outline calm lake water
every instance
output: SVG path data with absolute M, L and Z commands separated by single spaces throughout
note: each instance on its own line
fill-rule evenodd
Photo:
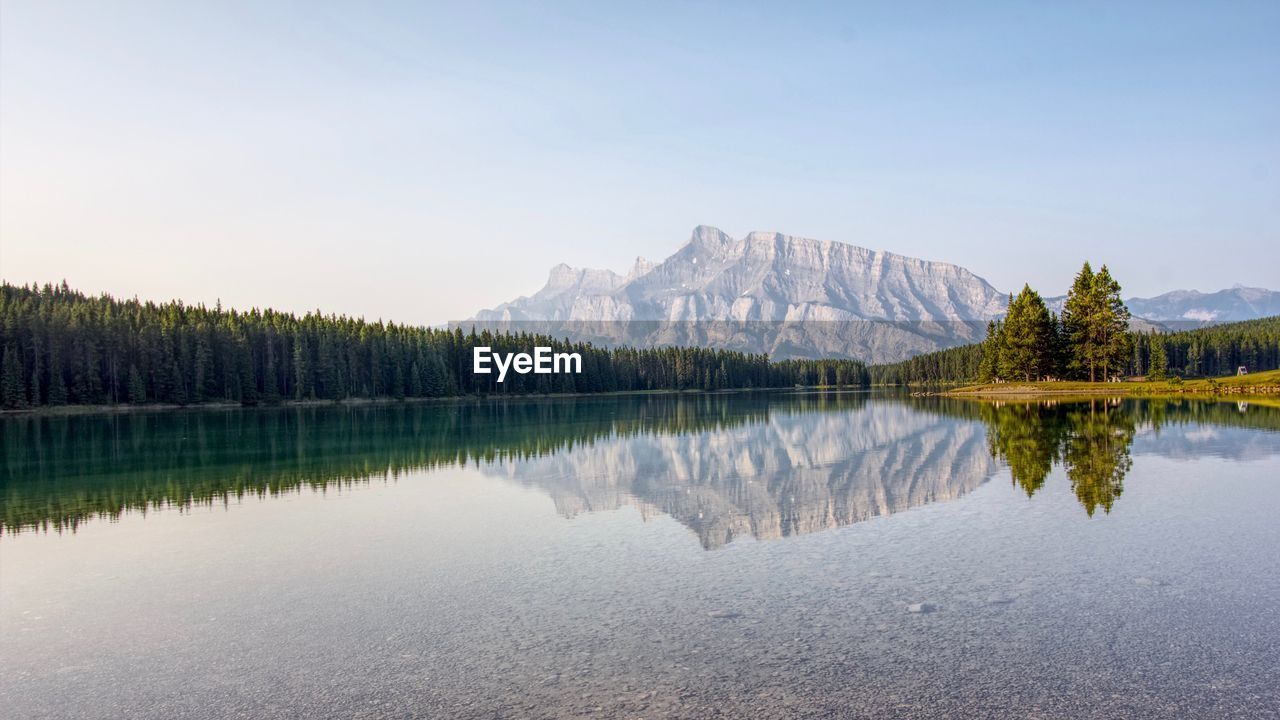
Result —
M 755 717 L 1265 718 L 1280 714 L 1280 409 L 1230 402 L 1111 400 L 1026 404 L 830 393 L 781 392 L 474 402 L 452 404 L 4 419 L 0 473 L 0 714 L 14 718 Z

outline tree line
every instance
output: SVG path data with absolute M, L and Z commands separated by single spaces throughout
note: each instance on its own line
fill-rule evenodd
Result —
M 1045 380 L 1059 378 L 1105 380 L 1121 373 L 1130 354 L 1129 312 L 1120 296 L 1121 287 L 1104 264 L 1096 274 L 1087 261 L 1075 278 L 1066 298 L 1061 316 L 1050 312 L 1040 295 L 1026 284 L 1017 297 L 1011 296 L 1006 317 L 989 324 L 979 366 L 979 379 L 984 382 Z
M 1170 333 L 1133 333 L 1133 352 L 1128 368 L 1133 375 L 1145 375 L 1153 378 L 1218 376 L 1234 374 L 1241 365 L 1252 372 L 1280 369 L 1280 315 Z
M 1006 318 L 989 324 L 986 341 L 924 354 L 896 363 L 872 366 L 868 369 L 873 385 L 939 384 L 971 382 L 1023 381 L 1052 378 L 1090 380 L 1103 380 L 1117 375 L 1149 377 L 1156 380 L 1168 377 L 1195 377 L 1233 374 L 1240 365 L 1254 371 L 1280 369 L 1280 316 L 1174 332 L 1128 331 L 1129 312 L 1119 297 L 1120 288 L 1105 267 L 1095 274 L 1086 263 L 1076 278 L 1060 316 L 1049 311 L 1042 298 L 1028 286 L 1010 300 Z
M 806 386 L 861 386 L 870 383 L 865 364 L 857 361 L 837 359 L 771 362 L 766 355 L 699 348 L 607 348 L 534 334 L 420 327 L 311 312 L 301 316 L 269 309 L 241 311 L 172 302 L 161 303 L 88 296 L 63 284 L 32 286 L 0 285 L 0 406 L 11 409 L 64 405 L 233 402 L 248 405 L 277 403 L 288 400 L 399 399 L 484 394 L 569 393 L 651 390 L 706 390 Z M 497 353 L 528 352 L 537 345 L 582 355 L 581 374 L 510 374 L 499 384 L 495 375 L 472 374 L 472 347 L 489 346 Z
M 1231 375 L 1242 365 L 1252 372 L 1280 369 L 1280 316 L 1172 332 L 1149 331 L 1128 333 L 1132 352 L 1123 368 L 1123 375 L 1144 376 L 1154 380 L 1178 377 L 1197 377 Z M 870 366 L 869 372 L 873 385 L 935 385 L 953 383 L 977 382 L 981 380 L 985 343 L 975 343 L 919 355 L 901 362 Z

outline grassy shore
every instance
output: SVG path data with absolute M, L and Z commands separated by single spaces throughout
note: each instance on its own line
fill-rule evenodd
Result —
M 1079 381 L 1029 382 L 1012 382 L 958 387 L 940 394 L 959 396 L 1003 396 L 1074 395 L 1106 395 L 1113 396 L 1146 395 L 1191 395 L 1210 396 L 1233 395 L 1280 395 L 1280 369 L 1239 376 L 1229 376 L 1178 381 L 1177 380 L 1120 382 L 1116 383 Z

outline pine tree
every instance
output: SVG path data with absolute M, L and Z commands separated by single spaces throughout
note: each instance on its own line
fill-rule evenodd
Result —
M 1002 323 L 996 320 L 988 323 L 986 338 L 982 345 L 982 355 L 979 368 L 980 380 L 986 383 L 994 382 L 1000 379 L 1002 335 Z
M 269 331 L 264 341 L 264 353 L 265 357 L 262 378 L 263 391 L 262 398 L 265 403 L 271 404 L 278 403 L 281 397 L 278 381 L 278 372 L 276 362 L 276 354 L 275 333 Z
M 1184 369 L 1184 373 L 1189 376 L 1197 376 L 1201 374 L 1201 362 L 1203 358 L 1203 346 L 1198 342 L 1192 342 L 1188 348 L 1186 354 L 1187 360 Z
M 1164 380 L 1167 376 L 1168 359 L 1163 338 L 1153 331 L 1150 335 L 1150 341 L 1149 378 L 1152 380 Z
M 1075 279 L 1066 299 L 1063 314 L 1063 325 L 1069 352 L 1068 367 L 1078 373 L 1086 372 L 1090 381 L 1096 381 L 1100 372 L 1103 380 L 1108 379 L 1113 371 L 1124 367 L 1129 358 L 1130 338 L 1128 334 L 1129 312 L 1120 296 L 1121 287 L 1111 276 L 1105 264 L 1095 275 L 1087 261 Z
M 4 350 L 3 358 L 0 362 L 0 405 L 6 408 L 13 409 L 25 408 L 27 405 L 26 386 L 23 375 L 23 363 L 16 345 L 10 344 Z
M 449 376 L 447 367 L 439 355 L 432 354 L 427 362 L 425 373 L 424 393 L 430 397 L 439 397 L 452 394 L 449 384 Z
M 1093 336 L 1093 329 L 1096 322 L 1097 306 L 1094 288 L 1094 274 L 1089 263 L 1085 262 L 1081 270 L 1076 276 L 1064 304 L 1062 318 L 1064 336 L 1068 349 L 1068 368 L 1079 374 L 1087 370 L 1087 375 L 1090 381 L 1096 380 L 1095 368 L 1098 354 Z
M 141 404 L 146 402 L 146 387 L 142 375 L 136 365 L 130 364 L 129 370 L 128 387 L 128 399 L 131 404 Z
M 68 390 L 63 375 L 62 366 L 57 355 L 51 351 L 48 364 L 49 382 L 47 397 L 48 404 L 52 406 L 66 405 L 68 401 Z
M 213 383 L 212 352 L 204 335 L 204 328 L 200 328 L 200 334 L 196 341 L 194 360 L 194 376 L 192 381 L 193 402 L 203 402 L 216 394 L 212 390 Z
M 187 404 L 189 400 L 185 385 L 185 380 L 177 360 L 175 359 L 171 361 L 169 372 L 169 384 L 170 392 L 169 401 L 181 405 Z
M 1098 349 L 1098 358 L 1104 380 L 1109 379 L 1113 370 L 1117 372 L 1124 367 L 1130 352 L 1130 340 L 1128 329 L 1131 314 L 1121 298 L 1121 286 L 1111 276 L 1105 263 L 1093 279 L 1093 291 L 1097 310 L 1095 335 Z
M 1025 381 L 1042 378 L 1052 372 L 1055 342 L 1051 317 L 1040 295 L 1025 284 L 1023 289 L 1016 298 L 1011 300 L 1004 324 L 1000 363 L 1000 374 L 1007 378 L 1021 377 Z
M 42 395 L 41 378 L 42 374 L 41 372 L 42 358 L 40 350 L 39 338 L 33 338 L 34 345 L 32 354 L 33 358 L 32 371 L 29 376 L 29 392 L 30 404 L 34 406 L 39 406 L 43 404 Z
M 1047 373 L 1056 378 L 1065 373 L 1069 363 L 1070 351 L 1069 343 L 1061 317 L 1055 313 L 1051 313 L 1050 317 L 1051 325 L 1051 368 Z
M 293 359 L 295 380 L 295 399 L 299 400 L 314 398 L 311 377 L 310 364 L 301 337 L 294 346 L 294 355 Z

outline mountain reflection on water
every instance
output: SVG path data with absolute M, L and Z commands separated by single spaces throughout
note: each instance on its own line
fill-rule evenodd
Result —
M 784 402 L 771 407 L 769 412 L 739 424 L 675 434 L 655 433 L 599 441 L 498 466 L 507 478 L 548 491 L 563 516 L 636 504 L 643 514 L 666 513 L 693 530 L 706 548 L 716 548 L 744 535 L 766 540 L 841 526 L 936 501 L 957 498 L 989 479 L 995 467 L 984 442 L 981 424 L 918 411 L 903 403 L 865 402 L 865 396 L 851 396 L 820 411 L 798 411 Z
M 1110 399 L 1000 403 L 859 393 L 759 392 L 499 400 L 450 403 L 53 417 L 14 417 L 0 421 L 4 452 L 0 473 L 3 531 L 73 530 L 84 520 L 164 507 L 187 507 L 311 489 L 332 490 L 424 469 L 470 465 L 548 493 L 563 516 L 633 505 L 646 515 L 665 513 L 692 529 L 706 548 L 720 547 L 745 534 L 762 540 L 819 531 L 966 494 L 990 478 L 1002 462 L 1029 497 L 1042 488 L 1054 467 L 1062 467 L 1085 512 L 1111 511 L 1122 494 L 1133 446 L 1149 435 L 1162 434 L 1146 451 L 1177 457 L 1188 444 L 1211 441 L 1190 455 L 1273 452 L 1248 443 L 1257 433 L 1226 437 L 1214 428 L 1280 429 L 1280 409 L 1210 401 Z

